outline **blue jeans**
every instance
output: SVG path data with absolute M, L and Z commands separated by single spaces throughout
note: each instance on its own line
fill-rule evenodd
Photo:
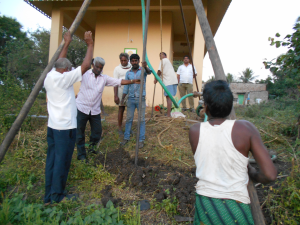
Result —
M 124 137 L 125 140 L 130 140 L 130 133 L 134 116 L 135 109 L 139 110 L 139 98 L 128 98 L 127 105 L 127 114 L 125 130 Z M 142 103 L 141 122 L 140 127 L 140 131 L 139 142 L 141 142 L 145 140 L 145 110 L 146 106 L 145 99 L 143 96 Z
M 77 159 L 82 159 L 86 158 L 85 141 L 85 130 L 87 122 L 88 120 L 89 122 L 91 127 L 90 144 L 93 145 L 97 145 L 97 144 L 100 140 L 102 132 L 102 129 L 101 118 L 100 114 L 96 115 L 91 115 L 91 113 L 88 115 L 78 110 L 77 111 L 77 135 L 76 139 L 77 149 Z
M 65 190 L 68 174 L 70 167 L 76 139 L 76 129 L 62 130 L 56 130 L 48 127 L 47 132 L 47 138 L 48 146 L 46 163 L 45 172 L 45 193 L 44 202 L 47 203 L 60 202 L 65 196 L 64 190 Z

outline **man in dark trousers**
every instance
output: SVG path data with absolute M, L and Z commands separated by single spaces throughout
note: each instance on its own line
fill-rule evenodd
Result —
M 45 205 L 55 202 L 60 202 L 67 197 L 69 199 L 74 196 L 65 194 L 65 188 L 75 144 L 76 136 L 77 120 L 76 122 L 77 112 L 73 84 L 82 80 L 82 75 L 90 68 L 90 64 L 92 57 L 94 45 L 91 31 L 85 32 L 84 39 L 88 47 L 85 58 L 82 65 L 73 70 L 71 62 L 66 58 L 68 47 L 72 40 L 70 32 L 66 32 L 64 36 L 65 43 L 62 51 L 54 65 L 55 69 L 49 72 L 44 82 L 44 85 L 47 92 L 47 107 L 49 115 L 47 133 L 47 140 L 48 146 L 45 173 L 46 180 L 45 183 L 45 194 L 44 201 Z
M 256 182 L 265 184 L 275 180 L 277 176 L 277 171 L 273 163 L 257 129 L 253 124 L 247 121 L 243 120 L 236 121 L 227 119 L 232 109 L 233 101 L 233 94 L 225 81 L 218 80 L 206 84 L 203 91 L 204 103 L 204 109 L 209 118 L 207 122 L 199 123 L 192 126 L 189 133 L 190 142 L 194 156 L 196 167 L 196 176 L 199 180 L 196 186 L 196 196 L 194 224 L 254 224 L 251 212 L 249 194 L 247 188 L 249 177 Z M 251 151 L 261 171 L 256 171 L 249 163 L 248 153 Z
M 79 93 L 76 99 L 76 105 L 78 110 L 77 121 L 77 135 L 76 139 L 77 149 L 77 160 L 87 160 L 85 145 L 85 129 L 88 120 L 91 126 L 91 134 L 90 139 L 89 152 L 96 153 L 95 148 L 101 137 L 102 132 L 101 117 L 100 115 L 101 111 L 100 106 L 101 104 L 103 91 L 105 86 L 118 86 L 132 84 L 139 84 L 139 79 L 126 80 L 113 78 L 109 76 L 102 73 L 103 69 L 105 65 L 105 60 L 100 57 L 95 57 L 92 63 L 92 69 L 89 70 L 83 75 Z

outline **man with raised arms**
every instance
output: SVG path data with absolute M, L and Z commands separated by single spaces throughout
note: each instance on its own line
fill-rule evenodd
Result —
M 89 148 L 89 152 L 96 153 L 95 147 L 100 140 L 102 132 L 101 116 L 100 115 L 101 111 L 100 106 L 101 104 L 103 91 L 105 86 L 118 86 L 132 84 L 139 84 L 140 79 L 136 79 L 126 80 L 121 78 L 117 79 L 104 74 L 102 72 L 105 65 L 105 60 L 101 57 L 95 57 L 92 63 L 92 69 L 88 70 L 83 76 L 82 81 L 76 102 L 77 110 L 78 108 L 77 125 L 78 123 L 77 132 L 77 136 L 76 141 L 78 154 L 77 155 L 77 160 L 87 160 L 85 145 L 85 129 L 88 120 L 91 126 L 91 132 Z
M 48 73 L 46 79 L 45 77 L 44 85 L 47 92 L 47 107 L 49 115 L 47 133 L 47 140 L 48 146 L 45 173 L 45 194 L 44 201 L 45 205 L 55 202 L 60 202 L 65 198 L 69 199 L 74 196 L 65 194 L 65 188 L 75 144 L 76 136 L 77 120 L 76 122 L 77 112 L 73 84 L 82 80 L 82 76 L 90 67 L 90 63 L 92 59 L 93 49 L 93 45 L 94 45 L 91 32 L 85 32 L 84 39 L 88 47 L 85 58 L 82 65 L 73 70 L 71 62 L 66 58 L 68 48 L 72 40 L 69 30 L 64 36 L 65 43 L 59 58 L 54 65 L 54 69 Z

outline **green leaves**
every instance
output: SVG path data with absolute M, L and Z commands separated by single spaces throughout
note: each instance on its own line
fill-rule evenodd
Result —
M 281 46 L 281 42 L 280 41 L 276 41 L 276 48 L 279 48 Z
M 122 225 L 123 221 L 119 220 L 119 213 L 118 209 L 116 209 L 111 201 L 108 202 L 106 209 L 98 205 L 91 205 L 87 207 L 88 211 L 87 211 L 84 216 L 84 212 L 79 211 L 71 212 L 64 206 L 60 204 L 55 207 L 43 207 L 42 204 L 28 204 L 26 201 L 22 200 L 23 196 L 22 194 L 17 194 L 11 199 L 5 199 L 2 204 L 0 210 L 0 218 L 1 224 L 35 224 L 40 225 L 44 224 L 77 225 L 93 224 Z M 64 210 L 68 210 L 67 214 Z
M 272 74 L 273 78 L 273 85 L 267 86 L 268 90 L 270 94 L 280 96 L 290 94 L 297 96 L 298 89 L 296 85 L 299 85 L 300 79 L 300 17 L 299 17 L 294 27 L 294 33 L 288 35 L 283 39 L 286 41 L 276 40 L 273 38 L 269 38 L 270 45 L 274 46 L 275 44 L 276 48 L 283 46 L 288 46 L 289 50 L 285 54 L 278 56 L 276 60 L 272 60 L 264 63 L 266 69 L 269 69 Z M 279 32 L 274 36 L 280 37 Z
M 245 70 L 238 74 L 240 75 L 239 79 L 244 83 L 250 83 L 258 76 L 254 76 L 254 73 L 252 69 L 250 68 L 246 68 Z

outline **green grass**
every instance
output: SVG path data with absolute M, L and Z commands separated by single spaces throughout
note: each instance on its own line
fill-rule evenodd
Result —
M 297 138 L 298 134 L 298 126 L 296 125 L 299 114 L 300 104 L 299 100 L 286 97 L 270 101 L 265 104 L 256 105 L 244 107 L 235 107 L 236 113 L 239 119 L 243 118 L 253 123 L 257 127 L 261 134 L 263 140 L 268 148 L 276 151 L 278 155 L 278 160 L 284 162 L 288 165 L 292 165 L 291 171 L 285 171 L 285 174 L 279 174 L 279 176 L 284 175 L 288 175 L 286 177 L 278 179 L 274 184 L 263 186 L 264 194 L 266 197 L 263 203 L 263 210 L 271 216 L 272 224 L 300 224 L 300 174 L 299 165 L 300 161 L 295 159 L 300 159 L 300 150 L 299 146 L 300 142 Z
M 91 156 L 89 165 L 77 160 L 75 150 L 67 183 L 67 191 L 80 194 L 79 201 L 75 202 L 60 203 L 52 207 L 43 207 L 45 163 L 47 150 L 46 133 L 47 120 L 29 119 L 29 123 L 25 123 L 15 139 L 0 166 L 0 199 L 1 203 L 0 210 L 0 224 L 7 224 L 59 224 L 69 223 L 76 224 L 84 224 L 84 222 L 97 217 L 103 208 L 100 203 L 102 198 L 101 191 L 106 185 L 112 185 L 114 197 L 134 196 L 141 193 L 126 187 L 122 184 L 118 186 L 114 183 L 116 175 L 108 173 L 102 165 L 96 166 L 93 163 L 95 156 Z M 298 165 L 295 156 L 300 159 L 300 151 L 296 139 L 299 130 L 296 125 L 300 104 L 297 100 L 289 99 L 277 99 L 265 104 L 235 108 L 238 119 L 244 119 L 248 120 L 256 125 L 261 134 L 264 141 L 269 149 L 275 150 L 278 154 L 278 160 L 291 164 L 294 158 L 294 168 L 292 174 L 287 173 L 288 177 L 278 180 L 275 186 L 266 186 L 265 191 L 266 198 L 264 208 L 271 216 L 274 224 L 300 224 L 300 174 Z M 163 128 L 161 124 L 154 126 L 147 126 L 145 152 L 140 152 L 140 157 L 154 157 L 158 160 L 186 168 L 193 164 L 193 159 L 188 140 L 188 130 L 183 130 L 185 123 L 174 123 L 171 128 L 161 136 L 163 146 L 173 144 L 172 150 L 163 150 L 157 142 L 157 135 Z M 169 222 L 175 224 L 172 218 L 176 211 L 176 200 L 167 199 L 167 201 L 157 204 L 153 201 L 151 215 L 137 210 L 136 204 L 124 204 L 117 213 L 112 209 L 114 215 L 118 215 L 118 219 L 126 224 L 140 224 L 158 215 L 164 217 L 161 223 Z M 99 149 L 103 154 L 119 147 L 119 140 L 116 123 L 109 122 L 115 120 L 117 113 L 117 107 L 105 107 L 106 112 L 110 114 L 103 123 L 104 138 L 100 145 Z M 46 106 L 43 99 L 38 99 L 32 111 L 33 113 L 46 115 Z M 125 149 L 133 155 L 135 148 L 135 138 L 131 139 Z M 3 137 L 7 131 L 8 123 L 4 126 L 2 122 L 0 129 Z M 90 129 L 88 125 L 86 133 L 87 140 L 90 133 Z M 148 125 L 155 124 L 150 121 Z M 192 114 L 189 118 L 194 119 Z

